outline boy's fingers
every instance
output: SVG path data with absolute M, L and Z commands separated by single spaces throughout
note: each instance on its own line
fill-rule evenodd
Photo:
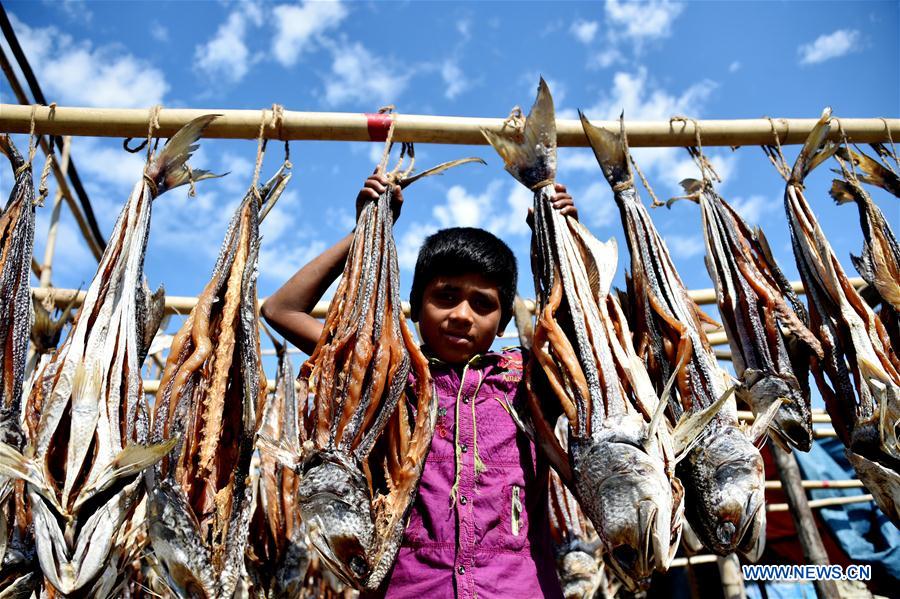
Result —
M 567 189 L 565 185 L 560 183 L 556 183 L 554 186 L 555 191 L 559 194 L 563 194 L 567 193 Z

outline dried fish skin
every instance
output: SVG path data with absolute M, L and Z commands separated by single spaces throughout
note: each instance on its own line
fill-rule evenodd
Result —
M 257 446 L 259 458 L 258 471 L 254 484 L 255 507 L 251 518 L 245 564 L 251 583 L 251 595 L 271 599 L 296 597 L 300 595 L 309 563 L 310 551 L 305 539 L 305 531 L 297 504 L 299 479 L 294 470 L 285 466 L 278 456 L 282 447 L 287 447 L 295 454 L 299 453 L 299 427 L 293 370 L 284 344 L 273 339 L 278 361 L 274 396 L 267 399 L 257 437 Z
M 848 453 L 863 458 L 855 460 L 860 479 L 876 497 L 883 510 L 898 526 L 896 501 L 899 478 L 884 473 L 900 473 L 900 364 L 883 323 L 850 283 L 806 199 L 803 192 L 803 182 L 808 173 L 836 152 L 833 144 L 825 142 L 830 131 L 831 110 L 826 109 L 808 137 L 797 159 L 785 189 L 785 206 L 795 258 L 809 301 L 811 328 L 822 344 L 826 356 L 811 367 L 837 433 Z M 854 193 L 853 189 L 839 186 L 838 193 Z
M 707 418 L 714 413 L 707 428 L 678 444 L 688 448 L 676 471 L 685 485 L 687 519 L 708 549 L 722 556 L 738 550 L 752 560 L 757 558 L 762 548 L 765 523 L 764 494 L 764 478 L 762 458 L 750 437 L 738 427 L 735 403 L 726 390 L 727 376 L 719 367 L 700 323 L 700 310 L 690 298 L 672 262 L 667 249 L 638 196 L 630 170 L 623 120 L 618 134 L 594 126 L 581 114 L 582 125 L 603 173 L 612 188 L 622 219 L 631 256 L 630 312 L 635 318 L 635 343 L 656 389 L 661 392 L 674 375 L 675 391 L 669 399 L 667 413 L 676 429 L 702 414 Z
M 836 148 L 835 154 L 843 160 L 852 164 L 854 168 L 861 171 L 857 176 L 859 181 L 882 188 L 896 197 L 900 197 L 900 178 L 897 174 L 862 152 L 857 153 L 846 147 Z
M 145 316 L 136 291 L 143 276 L 143 265 L 153 200 L 170 188 L 187 183 L 190 177 L 185 165 L 202 131 L 215 116 L 201 117 L 181 129 L 147 166 L 122 210 L 70 335 L 42 371 L 40 381 L 33 386 L 25 407 L 27 443 L 23 454 L 8 445 L 0 444 L 0 472 L 25 480 L 28 503 L 32 510 L 38 559 L 48 585 L 63 595 L 115 593 L 117 555 L 121 554 L 122 532 L 142 495 L 139 474 L 171 450 L 171 444 L 147 445 L 147 407 L 140 376 L 138 324 Z M 194 171 L 194 181 L 210 177 L 209 173 Z
M 399 274 L 390 207 L 392 185 L 381 196 L 363 207 L 341 280 L 326 318 L 324 330 L 310 359 L 301 367 L 299 397 L 308 399 L 301 410 L 301 454 L 295 458 L 300 472 L 299 505 L 311 542 L 320 557 L 343 582 L 357 589 L 377 589 L 397 555 L 430 444 L 438 405 L 433 399 L 428 363 L 415 342 L 400 311 Z M 411 372 L 416 385 L 415 410 L 409 409 L 404 395 Z
M 770 427 L 771 437 L 784 447 L 788 445 L 807 452 L 812 444 L 812 423 L 808 385 L 800 383 L 794 373 L 791 351 L 802 351 L 808 355 L 822 355 L 822 348 L 804 322 L 806 313 L 797 314 L 792 307 L 800 303 L 778 266 L 766 250 L 767 246 L 761 230 L 752 231 L 738 214 L 714 189 L 711 181 L 686 180 L 681 183 L 688 195 L 683 197 L 696 201 L 701 208 L 706 248 L 706 267 L 714 283 L 719 311 L 732 352 L 732 359 L 740 384 L 736 395 L 750 405 L 755 415 L 759 417 L 768 412 L 775 401 L 782 400 Z M 802 350 L 788 347 L 785 337 L 794 337 L 794 346 L 805 346 Z
M 532 423 L 539 442 L 562 480 L 569 486 L 595 530 L 608 565 L 631 591 L 647 587 L 654 570 L 665 570 L 674 556 L 681 530 L 681 486 L 674 474 L 675 455 L 669 427 L 651 427 L 650 421 L 659 401 L 631 345 L 630 334 L 616 299 L 609 294 L 617 262 L 616 242 L 600 243 L 580 222 L 561 215 L 552 206 L 556 161 L 556 130 L 552 97 L 543 79 L 528 118 L 511 133 L 482 132 L 504 160 L 506 170 L 534 193 L 533 267 L 538 308 L 526 378 Z M 568 443 L 564 448 L 549 425 L 556 418 L 543 408 L 554 397 L 569 426 Z
M 219 599 L 232 598 L 241 579 L 252 509 L 251 461 L 266 391 L 260 353 L 256 279 L 259 248 L 259 216 L 277 201 L 290 178 L 282 167 L 265 185 L 250 188 L 232 217 L 210 279 L 200 295 L 198 302 L 173 340 L 154 407 L 151 438 L 159 442 L 166 440 L 176 444 L 176 450 L 147 477 L 150 544 L 170 588 L 178 597 L 200 596 Z

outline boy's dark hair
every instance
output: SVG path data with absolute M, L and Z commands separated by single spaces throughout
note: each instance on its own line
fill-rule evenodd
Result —
M 482 275 L 498 287 L 501 306 L 501 320 L 499 330 L 503 330 L 512 317 L 514 300 L 517 287 L 517 264 L 514 254 L 504 242 L 486 230 L 468 227 L 455 227 L 438 231 L 425 239 L 419 251 L 409 298 L 413 320 L 417 322 L 425 288 L 436 276 L 456 276 L 473 273 Z

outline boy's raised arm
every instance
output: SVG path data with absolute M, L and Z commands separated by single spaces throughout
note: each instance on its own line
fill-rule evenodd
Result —
M 350 233 L 304 266 L 266 300 L 260 311 L 267 323 L 290 342 L 308 355 L 313 352 L 323 329 L 323 323 L 311 315 L 312 310 L 331 284 L 340 276 L 343 271 L 353 237 Z M 376 200 L 385 190 L 388 181 L 381 175 L 373 175 L 367 179 L 357 198 L 356 207 L 357 216 L 366 202 Z M 398 217 L 402 203 L 402 193 L 398 185 L 393 187 L 392 208 L 394 220 Z

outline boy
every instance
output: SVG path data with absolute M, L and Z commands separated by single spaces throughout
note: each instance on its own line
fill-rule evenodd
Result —
M 410 294 L 411 316 L 418 324 L 433 379 L 439 409 L 434 435 L 406 532 L 392 572 L 387 576 L 381 591 L 388 597 L 561 597 L 547 522 L 547 467 L 529 440 L 518 431 L 503 402 L 524 402 L 523 362 L 520 349 L 490 352 L 492 342 L 511 320 L 517 280 L 516 259 L 507 245 L 485 230 L 467 228 L 442 229 L 425 240 L 418 257 Z M 308 313 L 343 269 L 352 238 L 352 233 L 306 265 L 268 299 L 261 310 L 268 323 L 308 355 L 313 352 L 324 325 Z M 369 176 L 357 199 L 357 216 L 365 202 L 376 200 L 388 184 L 384 176 Z M 577 210 L 564 185 L 556 184 L 554 207 L 577 219 Z M 395 222 L 402 206 L 402 191 L 394 186 L 392 207 Z

